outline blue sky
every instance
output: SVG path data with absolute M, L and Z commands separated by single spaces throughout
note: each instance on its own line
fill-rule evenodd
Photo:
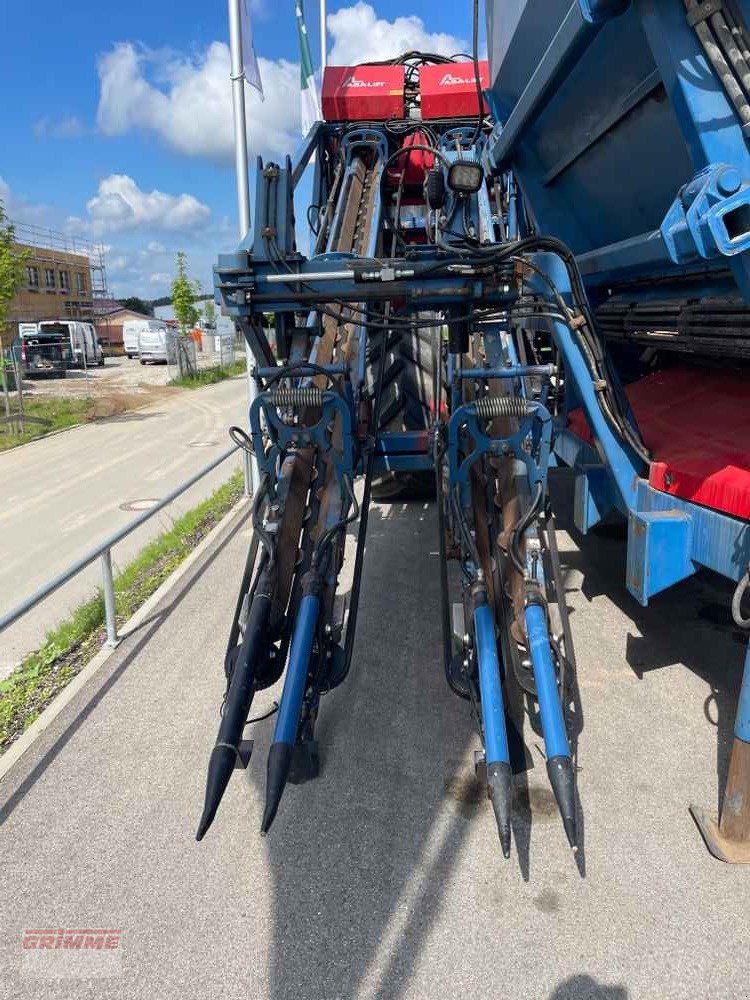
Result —
M 0 197 L 12 219 L 81 234 L 107 245 L 109 282 L 115 295 L 139 294 L 152 298 L 167 293 L 176 249 L 187 251 L 193 273 L 210 288 L 212 259 L 219 250 L 232 249 L 236 234 L 226 16 L 226 2 L 184 0 L 179 4 L 138 0 L 117 4 L 76 0 L 64 4 L 38 0 L 31 19 L 24 5 L 4 3 L 0 16 L 3 58 L 0 62 L 0 133 L 4 138 L 0 161 Z M 336 3 L 328 0 L 328 44 L 332 62 L 347 64 L 390 56 L 412 47 L 450 53 L 467 48 L 471 35 L 471 1 L 449 4 L 423 0 Z M 299 143 L 299 69 L 293 1 L 251 0 L 252 25 L 266 97 L 262 104 L 247 87 L 251 155 L 281 156 Z M 314 60 L 319 59 L 318 0 L 307 0 L 306 13 Z

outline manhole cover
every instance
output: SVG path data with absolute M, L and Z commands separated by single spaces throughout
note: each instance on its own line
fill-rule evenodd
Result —
M 159 498 L 144 498 L 125 502 L 120 505 L 120 509 L 124 511 L 137 512 L 148 510 L 154 507 L 160 502 Z
M 188 445 L 190 447 L 199 448 L 216 446 L 220 442 L 213 440 L 208 440 L 206 441 L 197 441 L 189 442 Z

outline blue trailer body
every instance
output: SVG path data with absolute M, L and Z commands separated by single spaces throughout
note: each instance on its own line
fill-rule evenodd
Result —
M 741 120 L 709 62 L 681 0 L 636 0 L 632 3 L 555 0 L 518 0 L 487 5 L 492 110 L 498 122 L 487 152 L 493 165 L 511 164 L 524 196 L 525 208 L 537 231 L 559 235 L 573 250 L 595 301 L 615 292 L 618 284 L 651 278 L 674 283 L 660 286 L 660 294 L 685 295 L 685 281 L 711 294 L 740 288 L 746 298 L 750 291 L 747 276 L 750 241 L 750 160 Z M 736 5 L 741 16 L 750 11 L 750 4 L 741 0 Z
M 710 364 L 747 370 L 750 328 L 743 325 L 750 289 L 750 99 L 749 2 L 703 3 L 693 0 L 493 0 L 486 5 L 491 87 L 487 101 L 496 120 L 484 154 L 488 170 L 508 172 L 521 193 L 519 237 L 531 232 L 559 237 L 572 249 L 589 296 L 600 319 L 625 306 L 632 329 L 655 303 L 665 316 L 675 307 L 698 303 L 707 309 L 705 324 L 722 323 L 721 310 L 730 305 L 741 318 L 737 339 L 725 353 L 711 346 Z M 576 470 L 575 522 L 584 534 L 615 508 L 628 518 L 627 588 L 641 604 L 705 566 L 739 582 L 732 611 L 741 625 L 740 595 L 750 580 L 750 526 L 747 520 L 653 488 L 648 472 L 602 422 L 578 352 L 569 350 L 567 325 L 558 321 L 553 335 L 569 377 L 555 440 L 556 455 Z M 746 661 L 722 824 L 698 809 L 692 811 L 711 851 L 722 860 L 750 861 L 750 825 L 735 803 L 746 802 L 750 770 L 750 741 L 746 719 L 750 673 L 750 650 Z M 566 294 L 571 291 L 559 262 L 540 253 L 536 264 Z M 593 441 L 584 440 L 567 426 L 571 411 L 579 406 L 585 415 Z M 701 354 L 691 344 L 691 364 L 701 366 Z M 531 281 L 542 294 L 544 282 L 536 275 Z M 704 415 L 709 432 L 716 414 Z

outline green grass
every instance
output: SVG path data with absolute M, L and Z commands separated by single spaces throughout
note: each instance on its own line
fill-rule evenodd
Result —
M 44 643 L 39 650 L 27 656 L 11 675 L 0 683 L 0 751 L 4 750 L 27 729 L 55 696 L 75 677 L 100 649 L 106 637 L 104 602 L 100 593 L 77 609 L 71 617 L 47 635 Z M 243 474 L 238 471 L 206 500 L 178 519 L 171 528 L 146 546 L 141 552 L 115 579 L 115 593 L 118 625 L 127 620 L 166 579 L 225 514 L 238 502 L 243 492 Z
M 173 386 L 191 388 L 195 388 L 206 385 L 215 384 L 228 378 L 245 373 L 246 369 L 246 361 L 242 359 L 233 363 L 229 366 L 210 368 L 199 371 L 193 376 L 186 376 L 173 379 L 167 384 Z
M 50 433 L 76 425 L 84 421 L 92 406 L 92 400 L 87 397 L 77 397 L 59 398 L 52 397 L 44 399 L 32 400 L 24 399 L 24 414 L 29 417 L 38 418 L 46 423 L 26 422 L 23 434 L 14 433 L 14 429 L 8 423 L 0 423 L 0 451 L 14 447 Z M 14 415 L 18 413 L 18 399 L 11 396 L 11 411 Z M 0 418 L 5 416 L 4 401 L 0 397 Z

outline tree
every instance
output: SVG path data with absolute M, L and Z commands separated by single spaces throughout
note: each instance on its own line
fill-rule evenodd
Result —
M 153 316 L 153 305 L 137 296 L 132 296 L 118 301 L 123 308 L 149 316 Z
M 13 225 L 8 221 L 2 201 L 0 201 L 0 335 L 5 331 L 10 307 L 18 292 L 25 282 L 25 262 L 30 257 L 30 252 L 19 247 L 15 241 L 15 230 Z
M 15 228 L 8 220 L 2 200 L 0 203 L 0 384 L 4 398 L 6 417 L 10 416 L 10 406 L 8 392 L 8 382 L 6 369 L 10 368 L 10 362 L 6 361 L 3 339 L 12 302 L 25 281 L 25 263 L 31 253 L 19 247 L 15 240 Z M 19 405 L 21 405 L 20 386 L 20 378 L 16 375 L 17 387 L 19 391 Z
M 188 278 L 187 271 L 186 254 L 180 250 L 177 255 L 177 274 L 172 284 L 172 303 L 176 319 L 179 324 L 181 333 L 186 334 L 198 321 L 199 313 L 195 306 L 196 297 L 200 292 L 200 282 Z
M 215 305 L 212 299 L 205 300 L 203 311 L 204 323 L 208 329 L 214 329 L 216 325 L 216 312 Z

